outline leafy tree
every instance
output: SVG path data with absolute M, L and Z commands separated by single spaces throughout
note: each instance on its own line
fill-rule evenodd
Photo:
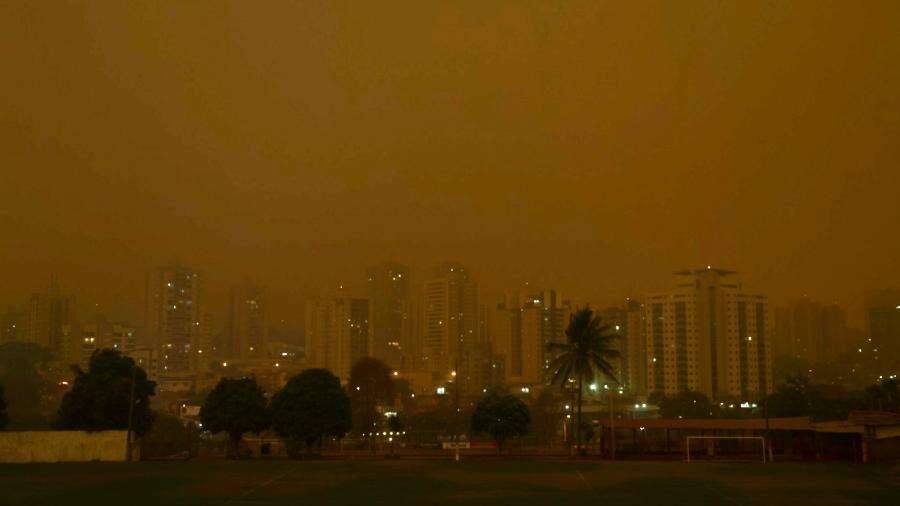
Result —
M 199 444 L 199 430 L 196 423 L 190 421 L 186 423 L 177 417 L 161 412 L 154 412 L 153 424 L 151 428 L 140 440 L 142 457 L 156 458 L 168 458 L 179 455 L 185 457 L 196 455 Z
M 763 401 L 763 407 L 769 417 L 788 417 L 807 416 L 815 420 L 828 420 L 845 419 L 853 408 L 860 402 L 840 388 L 826 385 L 813 385 L 808 376 L 803 374 L 799 374 L 789 378 L 787 382 L 779 387 Z
M 773 391 L 765 400 L 765 406 L 770 417 L 787 417 L 808 416 L 810 412 L 810 402 L 811 386 L 807 376 L 801 374 L 797 374 L 789 377 L 786 382 Z
M 295 455 L 299 443 L 305 443 L 308 449 L 325 437 L 342 437 L 351 427 L 351 414 L 350 401 L 346 393 L 341 387 L 339 379 L 326 369 L 307 369 L 290 379 L 283 389 L 275 394 L 271 402 L 272 427 L 279 436 L 287 440 L 289 450 Z
M 548 351 L 556 356 L 550 364 L 551 382 L 565 389 L 571 381 L 575 381 L 577 410 L 575 427 L 576 435 L 576 446 L 581 447 L 582 401 L 585 380 L 593 382 L 598 374 L 602 374 L 617 383 L 613 367 L 610 361 L 619 357 L 619 352 L 613 348 L 613 342 L 617 337 L 588 306 L 575 312 L 571 317 L 566 333 L 566 342 L 551 342 L 547 344 Z
M 227 432 L 230 442 L 230 456 L 236 457 L 243 433 L 248 432 L 258 433 L 268 427 L 269 421 L 264 392 L 254 378 L 244 378 L 238 379 L 222 378 L 207 397 L 200 411 L 200 418 L 204 428 L 214 433 Z
M 498 445 L 498 451 L 502 452 L 503 446 L 506 440 L 512 437 L 524 435 L 528 432 L 531 419 L 527 405 L 513 395 L 492 393 L 482 398 L 478 403 L 472 415 L 471 424 L 473 432 L 490 434 Z
M 447 433 L 450 429 L 453 418 L 454 409 L 446 399 L 439 399 L 435 406 L 423 406 L 409 413 L 407 417 L 407 425 L 409 431 L 414 431 L 421 435 L 425 433 Z
M 4 429 L 8 422 L 8 418 L 6 404 L 4 394 L 4 389 L 2 384 L 0 384 L 0 430 Z
M 369 357 L 363 357 L 355 363 L 351 369 L 348 387 L 353 412 L 354 426 L 359 433 L 371 432 L 377 423 L 377 414 L 376 407 L 380 404 L 385 404 L 391 402 L 394 396 L 395 388 L 391 375 L 391 369 L 382 361 Z
M 660 397 L 657 403 L 659 407 L 660 417 L 665 418 L 711 418 L 715 409 L 712 403 L 708 397 L 702 393 L 694 391 L 685 391 L 671 397 Z
M 888 379 L 877 384 L 867 387 L 864 394 L 866 407 L 870 409 L 885 411 L 900 412 L 900 382 L 896 379 Z
M 556 436 L 563 416 L 563 412 L 560 398 L 549 389 L 543 389 L 538 395 L 533 398 L 529 407 L 532 421 L 532 432 L 535 436 L 539 444 L 550 444 Z
M 39 372 L 39 368 L 47 364 L 51 358 L 47 350 L 33 343 L 18 342 L 14 341 L 0 345 L 0 381 L 5 387 L 8 418 L 16 428 L 27 428 L 46 427 L 47 413 L 53 410 L 49 401 L 51 390 L 51 385 L 47 378 Z
M 64 395 L 55 425 L 57 429 L 98 431 L 103 430 L 120 430 L 128 428 L 129 414 L 129 407 L 133 405 L 132 430 L 140 436 L 148 431 L 152 423 L 149 397 L 155 394 L 155 382 L 148 380 L 145 371 L 141 368 L 129 357 L 123 356 L 118 350 L 104 349 L 95 351 L 91 356 L 88 372 L 84 372 L 78 366 L 73 367 L 75 378 L 71 390 Z M 133 385 L 133 404 L 129 404 L 132 396 Z

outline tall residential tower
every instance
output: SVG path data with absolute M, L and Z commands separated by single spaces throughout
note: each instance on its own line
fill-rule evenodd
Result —
M 193 374 L 195 365 L 200 358 L 198 353 L 201 321 L 202 277 L 196 270 L 176 264 L 156 269 L 147 275 L 145 306 L 145 323 L 144 328 L 149 345 L 159 353 L 160 375 L 183 376 Z
M 396 369 L 401 367 L 404 356 L 408 354 L 412 347 L 409 342 L 410 334 L 410 289 L 409 270 L 406 266 L 392 262 L 384 262 L 367 268 L 367 287 L 369 302 L 369 351 L 372 356 L 385 362 L 391 367 Z
M 772 390 L 771 343 L 772 329 L 767 296 L 743 291 L 740 285 L 729 281 L 734 271 L 708 268 L 676 272 L 679 279 L 678 286 L 672 291 L 648 295 L 644 308 L 646 327 L 648 366 L 648 390 L 670 395 L 689 390 L 699 391 L 716 400 L 732 399 L 737 400 L 759 399 Z

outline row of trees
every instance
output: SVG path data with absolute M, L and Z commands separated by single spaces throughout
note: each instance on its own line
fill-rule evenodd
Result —
M 650 402 L 657 405 L 661 418 L 734 418 L 766 416 L 771 417 L 792 417 L 807 416 L 817 421 L 846 419 L 852 410 L 873 410 L 895 412 L 900 412 L 900 384 L 897 379 L 888 379 L 872 385 L 861 391 L 848 391 L 828 385 L 814 384 L 808 375 L 797 374 L 790 377 L 768 396 L 758 401 L 751 410 L 743 409 L 732 404 L 722 405 L 714 403 L 705 395 L 699 392 L 691 391 L 682 392 L 673 396 L 651 396 Z
M 248 432 L 258 433 L 270 427 L 287 442 L 289 454 L 299 455 L 303 446 L 309 449 L 327 437 L 341 437 L 350 430 L 351 420 L 350 400 L 336 376 L 324 369 L 308 369 L 295 376 L 267 402 L 263 391 L 253 378 L 222 379 L 207 397 L 201 409 L 200 416 L 204 429 L 214 433 L 223 432 L 229 434 L 231 454 L 235 455 L 243 433 Z
M 223 432 L 228 434 L 230 442 L 230 455 L 236 455 L 243 433 L 258 433 L 270 428 L 286 442 L 288 453 L 294 456 L 302 455 L 304 447 L 309 453 L 326 438 L 339 438 L 351 431 L 354 411 L 362 416 L 361 433 L 377 428 L 377 420 L 371 416 L 371 411 L 375 411 L 377 394 L 384 394 L 385 390 L 368 390 L 351 383 L 349 391 L 361 393 L 355 398 L 361 401 L 354 410 L 351 396 L 341 386 L 338 378 L 326 369 L 308 369 L 295 376 L 267 402 L 264 392 L 253 378 L 222 379 L 207 397 L 201 409 L 200 416 L 204 429 L 214 433 Z M 507 439 L 527 434 L 531 420 L 528 408 L 521 400 L 509 394 L 491 393 L 480 400 L 471 416 L 471 427 L 474 432 L 489 434 L 498 444 L 500 451 Z M 388 425 L 392 431 L 402 431 L 403 423 L 399 415 L 388 417 Z

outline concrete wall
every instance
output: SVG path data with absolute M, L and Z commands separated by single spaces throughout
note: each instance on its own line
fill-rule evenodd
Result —
M 24 432 L 0 432 L 0 463 L 60 462 L 107 461 L 124 461 L 126 456 L 126 431 L 106 431 L 94 432 L 72 431 L 26 431 Z

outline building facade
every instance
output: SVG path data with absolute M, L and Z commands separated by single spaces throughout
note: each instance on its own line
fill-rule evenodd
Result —
M 869 292 L 866 297 L 865 306 L 866 325 L 868 336 L 875 351 L 877 359 L 881 361 L 886 373 L 895 374 L 900 367 L 900 289 L 886 289 Z
M 193 374 L 196 365 L 201 356 L 199 344 L 201 322 L 203 291 L 202 275 L 193 269 L 179 265 L 172 265 L 156 269 L 148 274 L 146 285 L 144 329 L 146 333 L 148 344 L 159 352 L 159 367 L 161 375 L 174 375 L 181 376 Z
M 137 331 L 134 326 L 123 323 L 98 321 L 80 325 L 79 345 L 77 349 L 77 355 L 71 358 L 84 368 L 88 365 L 90 358 L 94 351 L 101 349 L 112 349 L 117 350 L 127 356 L 133 356 L 138 346 L 136 335 Z
M 519 290 L 506 293 L 498 305 L 492 317 L 491 339 L 497 359 L 501 361 L 506 383 L 512 386 L 525 386 L 530 387 L 544 384 L 548 381 L 547 370 L 552 357 L 547 350 L 547 344 L 551 342 L 563 342 L 572 309 L 568 301 L 564 301 L 556 290 L 542 290 L 525 287 Z
M 350 371 L 354 363 L 361 358 L 369 355 L 368 345 L 369 339 L 369 299 L 351 296 L 342 290 L 334 292 L 325 292 L 321 296 L 309 299 L 306 305 L 306 353 L 310 367 L 326 368 L 345 382 L 349 379 Z
M 229 295 L 229 304 L 225 343 L 224 355 L 228 357 L 243 359 L 265 358 L 268 354 L 268 326 L 266 316 L 266 297 L 263 288 L 256 284 L 248 281 L 232 288 Z M 211 336 L 209 347 L 213 347 Z
M 772 390 L 771 349 L 772 328 L 768 299 L 765 295 L 748 293 L 729 279 L 735 272 L 709 268 L 676 272 L 679 279 L 678 287 L 671 291 L 647 295 L 644 306 L 644 319 L 646 327 L 648 391 L 671 395 L 688 390 L 701 392 L 713 399 L 757 400 Z
M 478 284 L 470 277 L 464 266 L 457 263 L 443 263 L 434 267 L 430 279 L 425 282 L 423 289 L 423 328 L 422 345 L 424 369 L 431 374 L 434 383 L 452 382 L 462 395 L 474 395 L 482 391 L 489 375 L 490 355 L 487 344 L 481 334 L 481 312 L 479 304 Z
M 24 313 L 13 309 L 9 309 L 0 316 L 0 344 L 7 342 L 20 341 L 24 339 L 26 318 Z
M 367 268 L 367 289 L 369 301 L 369 349 L 373 357 L 383 361 L 394 369 L 401 368 L 406 351 L 412 348 L 410 341 L 411 328 L 410 313 L 410 280 L 408 267 L 394 262 L 384 262 Z
M 617 337 L 615 345 L 621 354 L 616 363 L 617 379 L 621 388 L 630 393 L 639 396 L 647 396 L 648 363 L 645 316 L 642 302 L 628 297 L 623 305 L 609 308 L 600 313 L 602 320 L 609 330 Z
M 65 361 L 72 355 L 75 344 L 72 338 L 74 319 L 74 304 L 71 298 L 63 293 L 55 277 L 52 277 L 47 291 L 33 294 L 29 299 L 24 336 L 25 341 L 37 344 L 49 350 L 56 360 Z
M 845 343 L 846 325 L 846 311 L 836 304 L 821 304 L 805 296 L 775 310 L 773 351 L 776 356 L 787 355 L 806 360 L 811 365 L 835 359 Z

